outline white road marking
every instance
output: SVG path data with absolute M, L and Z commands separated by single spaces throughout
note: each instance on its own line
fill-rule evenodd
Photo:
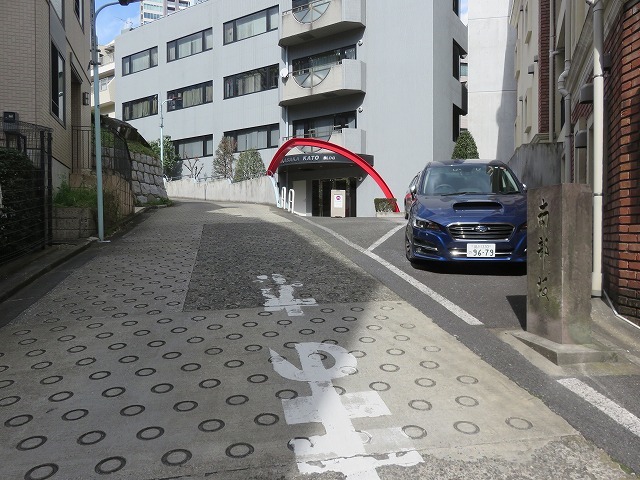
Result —
M 286 286 L 286 280 L 281 274 L 272 274 L 271 278 L 275 284 L 279 286 L 278 293 L 279 297 L 272 293 L 272 289 L 269 287 L 260 289 L 266 300 L 265 305 L 265 311 L 278 311 L 285 310 L 288 316 L 304 316 L 301 306 L 318 306 L 314 298 L 300 299 L 295 299 L 293 293 L 295 287 L 302 287 L 302 284 L 294 283 Z M 263 284 L 269 277 L 265 275 L 259 275 L 256 281 Z
M 405 228 L 407 226 L 403 224 L 397 226 L 371 245 L 367 250 L 372 251 L 387 240 L 388 239 L 394 234 L 401 229 Z
M 370 418 L 392 414 L 378 393 L 370 391 L 356 392 L 340 396 L 332 384 L 333 379 L 344 377 L 356 372 L 357 359 L 343 347 L 331 344 L 309 342 L 294 345 L 299 358 L 300 369 L 270 348 L 272 366 L 276 372 L 286 379 L 308 383 L 312 395 L 281 400 L 287 424 L 322 423 L 326 434 L 294 438 L 288 443 L 293 449 L 300 473 L 321 473 L 330 471 L 343 473 L 348 480 L 380 480 L 375 469 L 385 465 L 411 466 L 424 461 L 419 453 L 415 451 L 410 438 L 399 427 L 357 431 L 350 419 L 355 418 Z M 327 368 L 322 361 L 333 356 L 333 365 Z M 388 453 L 380 454 L 381 448 Z
M 559 379 L 558 382 L 600 410 L 617 423 L 625 428 L 635 435 L 640 437 L 640 419 L 636 416 L 583 382 L 575 378 L 567 378 L 563 379 Z
M 446 298 L 439 294 L 408 274 L 393 265 L 372 252 L 363 248 L 325 226 L 319 225 L 305 218 L 301 219 L 325 231 L 344 243 L 379 263 L 389 270 L 432 299 L 457 316 L 469 325 L 483 325 L 483 323 L 472 315 Z

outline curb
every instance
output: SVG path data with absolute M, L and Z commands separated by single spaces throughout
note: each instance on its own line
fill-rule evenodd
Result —
M 23 267 L 14 272 L 9 274 L 0 280 L 0 302 L 3 302 L 12 296 L 17 292 L 33 282 L 40 277 L 84 250 L 88 249 L 94 240 L 86 239 L 76 245 L 71 245 L 67 244 L 48 247 L 51 251 L 38 255 Z M 59 247 L 73 247 L 63 250 Z

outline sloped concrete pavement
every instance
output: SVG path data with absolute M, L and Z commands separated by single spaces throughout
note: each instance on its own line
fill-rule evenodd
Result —
M 92 245 L 93 256 L 0 331 L 0 477 L 10 479 L 153 479 L 176 478 L 262 479 L 521 478 L 633 478 L 540 401 L 510 381 L 359 267 L 304 228 L 267 206 L 180 202 L 175 207 L 149 212 L 143 222 L 111 243 Z

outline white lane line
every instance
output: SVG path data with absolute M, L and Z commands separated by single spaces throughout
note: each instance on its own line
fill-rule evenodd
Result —
M 401 224 L 395 228 L 390 231 L 378 240 L 371 245 L 367 250 L 372 251 L 387 240 L 388 239 L 394 234 L 401 229 L 405 228 L 406 226 L 407 225 Z
M 558 382 L 600 410 L 617 423 L 625 428 L 635 435 L 640 437 L 640 419 L 630 412 L 583 382 L 575 378 L 567 378 L 563 379 L 559 379 Z
M 343 236 L 324 226 L 315 223 L 305 218 L 301 217 L 301 219 L 320 229 L 325 231 L 344 243 L 379 263 L 389 270 L 432 299 L 457 316 L 469 325 L 483 325 L 483 323 L 460 307 L 393 265 L 380 257 L 374 253 L 367 250 L 352 242 Z

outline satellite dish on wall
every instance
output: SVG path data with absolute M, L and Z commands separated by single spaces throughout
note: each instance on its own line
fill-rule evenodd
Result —
M 280 71 L 280 76 L 283 80 L 289 77 L 289 71 L 287 67 L 285 65 Z

